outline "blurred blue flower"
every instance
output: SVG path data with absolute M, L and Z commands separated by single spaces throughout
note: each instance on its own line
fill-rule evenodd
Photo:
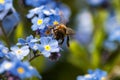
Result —
M 18 13 L 14 12 L 8 15 L 2 20 L 2 24 L 5 31 L 8 35 L 11 33 L 19 22 L 20 21 Z
M 110 14 L 107 19 L 105 23 L 105 27 L 104 27 L 106 32 L 107 32 L 108 35 L 112 33 L 110 32 L 112 32 L 116 29 L 120 27 L 120 23 L 119 20 L 118 20 L 116 15 Z
M 9 11 L 9 10 L 13 8 L 12 3 L 14 1 L 10 0 L 0 0 L 0 16 L 1 14 L 0 19 L 1 21 Z
M 41 53 L 42 54 L 46 57 L 48 57 L 52 54 L 51 53 L 55 52 L 59 52 L 59 48 L 58 41 L 54 39 L 51 37 L 42 37 L 40 38 L 40 42 L 41 44 L 39 46 L 39 50 Z
M 6 61 L 3 61 L 0 65 L 0 73 L 5 73 L 3 72 L 8 71 L 13 67 L 13 63 L 9 61 L 4 60 Z
M 0 44 L 0 58 L 1 58 L 5 57 L 8 53 L 8 51 L 9 51 L 7 47 L 5 47 L 1 42 Z
M 26 56 L 29 54 L 30 50 L 29 51 L 29 46 L 23 46 L 20 48 L 16 46 L 12 47 L 11 46 L 11 51 L 12 49 L 11 54 L 15 55 L 17 59 L 21 60 Z
M 39 30 L 43 29 L 41 30 L 45 29 L 45 28 L 47 25 L 50 19 L 48 17 L 44 18 L 44 15 L 39 15 L 38 17 L 34 17 L 32 20 L 33 25 L 32 26 L 32 30 L 35 31 L 39 29 Z
M 94 70 L 88 70 L 88 74 L 87 74 L 84 76 L 79 76 L 78 75 L 77 80 L 105 80 L 105 78 L 107 75 L 107 73 L 106 72 L 99 69 L 95 69 L 97 70 L 92 71 Z
M 42 5 L 44 5 L 51 2 L 52 1 L 54 0 L 25 0 L 25 4 L 29 6 L 38 7 Z
M 27 37 L 26 40 L 25 40 L 21 38 L 19 39 L 17 45 L 24 45 L 22 46 L 28 45 L 31 49 L 36 51 L 37 49 L 38 51 L 38 45 L 40 45 L 36 43 L 41 40 L 37 39 L 39 38 L 35 38 L 31 35 Z
M 92 37 L 93 29 L 93 25 L 94 27 L 93 23 L 93 19 L 91 13 L 87 10 L 83 10 L 83 11 L 79 13 L 77 17 L 77 22 L 76 20 L 77 24 L 76 22 L 77 26 L 77 29 L 75 37 L 78 41 L 79 42 L 84 45 L 88 45 L 90 42 Z
M 65 23 L 66 24 L 69 20 L 71 14 L 71 10 L 70 10 L 69 6 L 65 5 L 67 4 L 60 3 L 59 6 L 57 3 L 60 13 L 60 14 L 62 18 L 62 23 Z
M 25 40 L 21 38 L 18 39 L 18 41 L 17 45 L 28 45 L 26 44 L 30 45 L 28 44 L 33 43 L 40 41 L 38 38 L 35 38 L 31 35 L 27 37 L 26 40 Z
M 110 51 L 114 51 L 118 48 L 118 44 L 112 41 L 106 40 L 104 43 L 105 50 L 106 49 Z
M 120 28 L 117 28 L 111 32 L 108 38 L 109 41 L 114 41 L 112 42 L 116 41 L 120 43 Z
M 11 73 L 9 74 L 11 74 L 18 77 L 22 79 L 27 78 L 31 78 L 33 76 L 37 76 L 38 78 L 42 78 L 41 77 L 37 71 L 36 72 L 36 68 L 35 70 L 32 66 L 30 66 L 28 62 L 22 62 L 16 59 L 12 59 L 12 61 L 6 61 L 6 60 L 1 63 L 0 68 L 0 73 L 9 72 Z
M 42 14 L 46 16 L 53 15 L 57 14 L 58 16 L 58 13 L 59 9 L 54 9 L 50 8 L 47 6 L 42 6 L 29 10 L 29 13 L 27 14 L 27 18 L 32 18 L 33 16 Z
M 42 8 L 43 10 L 44 6 L 39 6 L 41 7 L 37 7 L 28 11 L 30 12 L 27 14 L 27 18 L 31 18 L 35 15 L 39 15 L 37 14 L 42 13 Z
M 107 0 L 86 0 L 88 4 L 95 6 L 100 5 Z
M 28 62 L 22 62 L 18 60 L 12 62 L 14 63 L 12 68 L 9 70 L 11 74 L 12 74 L 21 78 L 21 79 L 28 78 L 32 78 L 30 77 L 35 76 L 40 77 L 40 76 L 36 70 L 31 66 L 30 66 Z
M 116 18 L 118 17 L 114 14 L 111 14 L 111 12 L 107 19 L 105 23 L 105 27 L 104 27 L 107 34 L 107 39 L 104 44 L 105 48 L 110 51 L 114 51 L 118 48 L 119 44 L 117 43 L 120 43 L 120 27 L 119 18 Z
M 0 11 L 5 10 L 9 10 L 12 6 L 12 0 L 0 0 Z
M 67 5 L 60 2 L 50 2 L 52 3 L 48 3 L 47 6 L 53 9 L 57 9 L 56 10 L 57 15 L 59 12 L 59 16 L 60 14 L 62 21 L 61 19 L 62 23 L 65 23 L 66 24 L 69 20 L 71 14 L 71 10 L 70 9 L 68 5 L 67 7 Z

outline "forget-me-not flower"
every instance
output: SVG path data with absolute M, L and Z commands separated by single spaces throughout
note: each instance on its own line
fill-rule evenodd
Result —
M 39 6 L 41 7 L 37 7 L 28 11 L 30 12 L 27 14 L 27 18 L 31 18 L 35 16 L 36 15 L 44 14 L 45 16 L 56 15 L 57 14 L 58 16 L 59 12 L 59 9 L 58 8 L 54 9 L 51 8 L 47 6 Z
M 26 56 L 29 54 L 30 50 L 29 51 L 29 46 L 23 46 L 20 48 L 16 46 L 12 47 L 11 46 L 11 51 L 12 49 L 11 54 L 15 55 L 17 59 L 21 60 Z
M 49 26 L 53 26 L 59 24 L 60 24 L 61 19 L 60 15 L 50 15 L 50 17 Z
M 40 38 L 40 42 L 41 44 L 39 46 L 39 50 L 41 53 L 42 54 L 46 57 L 48 57 L 52 54 L 51 53 L 55 52 L 59 52 L 59 48 L 58 41 L 54 39 L 51 37 L 42 37 Z
M 40 7 L 38 6 L 44 5 L 54 0 L 24 0 L 26 5 L 36 7 Z
M 9 51 L 7 47 L 5 47 L 1 42 L 0 44 L 0 56 L 1 58 L 5 57 L 8 53 L 8 51 Z
M 13 63 L 9 61 L 6 61 L 6 60 L 2 62 L 0 66 L 0 73 L 4 73 L 6 71 L 11 71 L 9 70 L 13 67 Z
M 12 2 L 14 1 L 11 0 L 0 0 L 0 16 L 1 14 L 0 19 L 1 21 L 9 11 L 10 9 L 13 10 Z
M 17 45 L 22 45 L 23 46 L 28 45 L 31 49 L 36 51 L 37 49 L 38 51 L 38 45 L 40 44 L 36 43 L 41 40 L 37 38 L 35 38 L 31 35 L 27 37 L 26 40 L 25 40 L 21 38 L 19 39 Z
M 48 17 L 46 18 L 45 19 L 43 14 L 41 14 L 37 17 L 34 17 L 32 20 L 33 25 L 32 26 L 32 30 L 35 31 L 39 29 L 41 30 L 42 29 L 43 30 L 47 25 L 49 21 L 49 18 Z
M 14 64 L 13 66 L 10 70 L 10 73 L 21 78 L 21 79 L 28 78 L 33 77 L 31 76 L 36 76 L 40 78 L 40 76 L 36 70 L 31 66 L 30 66 L 28 62 L 22 62 L 18 60 L 14 61 L 13 60 Z
M 107 73 L 106 72 L 99 69 L 95 69 L 97 70 L 92 71 L 94 70 L 88 70 L 88 74 L 87 74 L 84 76 L 79 76 L 78 75 L 77 80 L 105 80 L 105 78 L 107 75 Z

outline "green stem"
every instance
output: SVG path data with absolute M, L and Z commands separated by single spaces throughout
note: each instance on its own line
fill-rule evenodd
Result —
M 36 54 L 38 55 L 34 55 L 29 61 L 30 62 L 36 58 L 40 56 L 42 56 L 42 54 Z
M 8 47 L 9 49 L 10 47 L 10 45 L 8 37 L 0 21 L 0 26 L 5 39 L 6 43 Z

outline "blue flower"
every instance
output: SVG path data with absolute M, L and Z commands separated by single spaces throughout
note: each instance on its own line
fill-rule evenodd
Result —
M 52 54 L 51 53 L 55 52 L 59 52 L 59 48 L 58 41 L 54 39 L 51 37 L 42 37 L 40 38 L 40 42 L 41 44 L 39 46 L 39 50 L 41 53 L 42 54 L 46 57 L 48 57 Z
M 38 7 L 42 5 L 44 5 L 54 0 L 25 0 L 25 4 L 29 6 Z
M 35 15 L 39 15 L 37 14 L 42 13 L 42 9 L 46 6 L 39 6 L 41 7 L 37 7 L 28 11 L 30 12 L 27 14 L 27 18 L 31 18 Z
M 18 41 L 17 45 L 28 45 L 26 44 L 30 45 L 28 44 L 33 43 L 40 41 L 39 40 L 38 38 L 35 38 L 31 35 L 27 37 L 26 40 L 25 40 L 21 38 L 18 39 Z
M 107 75 L 107 73 L 106 72 L 99 69 L 95 69 L 97 70 L 92 71 L 94 70 L 88 70 L 88 74 L 87 74 L 84 76 L 79 76 L 78 75 L 77 80 L 104 80 Z
M 33 77 L 31 76 L 36 76 L 40 78 L 40 76 L 36 70 L 31 66 L 30 66 L 28 62 L 22 62 L 18 60 L 14 61 L 13 60 L 14 64 L 13 66 L 10 70 L 10 73 L 21 78 L 21 79 L 28 78 Z
M 104 27 L 108 37 L 106 41 L 105 40 L 105 44 L 104 44 L 106 49 L 110 51 L 115 51 L 118 47 L 119 43 L 118 45 L 116 42 L 120 43 L 120 25 L 119 20 L 118 20 L 116 15 L 115 15 L 113 11 L 112 14 L 111 12 L 105 23 L 105 27 Z
M 8 53 L 8 51 L 9 51 L 7 47 L 6 47 L 2 44 L 0 44 L 0 58 L 1 58 L 5 57 Z
M 78 41 L 79 42 L 84 45 L 88 45 L 90 42 L 92 38 L 93 28 L 94 27 L 93 23 L 93 19 L 91 14 L 88 10 L 84 10 L 78 14 L 76 18 L 77 26 L 78 27 L 77 30 L 75 37 Z
M 40 45 L 36 42 L 41 41 L 37 38 L 35 38 L 31 35 L 27 37 L 26 40 L 25 40 L 21 38 L 19 39 L 17 45 L 23 45 L 23 46 L 27 45 L 32 49 L 36 51 L 38 49 L 38 45 Z
M 35 16 L 35 15 L 39 15 L 42 14 L 46 16 L 55 15 L 57 14 L 58 16 L 59 11 L 56 7 L 56 9 L 49 8 L 48 6 L 42 6 L 29 10 L 29 13 L 27 14 L 27 18 L 31 18 Z
M 12 0 L 0 0 L 0 11 L 5 10 L 9 10 L 12 6 Z
M 0 16 L 1 14 L 0 19 L 1 20 L 6 16 L 10 9 L 13 10 L 12 1 L 13 0 L 0 0 Z
M 50 36 L 52 31 L 50 31 L 52 30 L 48 28 L 50 27 L 45 27 L 45 29 L 43 30 L 37 30 L 37 33 L 41 36 L 39 37 Z
M 50 15 L 50 19 L 49 26 L 54 26 L 55 25 L 60 24 L 61 19 L 60 15 Z
M 18 13 L 14 12 L 8 15 L 6 15 L 2 21 L 2 27 L 3 25 L 5 32 L 9 35 L 14 29 L 15 27 L 15 25 L 16 27 L 19 22 L 20 21 Z
M 108 35 L 112 33 L 110 32 L 112 32 L 118 28 L 120 27 L 120 24 L 118 18 L 117 20 L 117 16 L 113 13 L 110 13 L 110 14 L 105 22 L 105 27 L 104 27 L 106 32 Z
M 109 41 L 111 41 L 115 42 L 116 41 L 120 43 L 120 28 L 117 28 L 111 32 L 108 38 Z
M 59 9 L 60 14 L 62 19 L 62 22 L 67 23 L 69 20 L 71 14 L 71 10 L 70 10 L 69 6 L 68 6 L 65 4 L 60 3 L 56 3 L 56 5 Z
M 12 47 L 11 46 L 11 51 L 12 49 L 11 54 L 15 55 L 17 59 L 21 60 L 26 56 L 28 55 L 30 51 L 28 46 L 23 46 L 20 48 L 16 46 Z
M 104 43 L 105 50 L 106 49 L 110 51 L 114 51 L 118 48 L 118 44 L 112 41 L 106 40 Z
M 32 20 L 33 25 L 32 26 L 32 30 L 35 31 L 39 29 L 42 30 L 46 27 L 48 22 L 49 22 L 49 18 L 44 18 L 43 16 L 39 15 L 38 17 L 34 17 Z
M 6 61 L 6 60 L 2 62 L 0 66 L 0 73 L 2 73 L 6 71 L 8 71 L 13 67 L 13 63 L 9 61 Z
M 104 0 L 87 0 L 87 3 L 91 5 L 96 6 L 101 4 L 106 1 Z

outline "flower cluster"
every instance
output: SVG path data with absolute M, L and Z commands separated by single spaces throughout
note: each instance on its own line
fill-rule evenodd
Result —
M 84 76 L 79 76 L 78 75 L 77 80 L 106 80 L 106 78 L 104 78 L 108 75 L 107 74 L 106 72 L 99 69 L 95 69 L 97 70 L 92 71 L 94 70 L 88 70 L 88 74 L 87 74 Z
M 12 51 L 19 52 L 17 53 L 21 52 L 21 57 L 23 57 L 29 53 L 29 48 L 35 52 L 37 51 L 37 50 L 41 52 L 41 53 L 38 54 L 42 54 L 46 57 L 50 57 L 51 53 L 55 53 L 56 51 L 56 55 L 58 51 L 59 53 L 60 49 L 58 43 L 58 41 L 51 37 L 41 37 L 40 39 L 36 38 L 33 38 L 32 34 L 31 36 L 28 36 L 26 40 L 22 39 L 19 39 L 18 43 L 16 44 L 19 45 L 24 46 L 20 49 L 17 48 L 19 47 L 15 47 L 15 50 L 13 47 L 14 50 Z M 22 55 L 23 52 L 24 55 Z M 20 56 L 19 54 L 18 57 Z
M 32 31 L 35 31 L 36 35 L 33 36 L 33 35 L 28 36 L 26 39 L 20 38 L 18 39 L 18 43 L 15 45 L 9 48 L 9 49 L 6 47 L 1 43 L 0 44 L 0 74 L 5 75 L 8 79 L 9 80 L 9 78 L 12 78 L 12 80 L 29 78 L 33 76 L 37 76 L 38 78 L 42 78 L 41 77 L 38 73 L 27 61 L 30 61 L 38 56 L 40 56 L 42 55 L 52 60 L 58 60 L 59 56 L 60 58 L 60 53 L 61 48 L 59 44 L 59 40 L 56 39 L 53 30 L 55 28 L 61 24 L 65 25 L 68 21 L 69 20 L 70 12 L 69 8 L 65 5 L 64 4 L 55 2 L 52 0 L 46 1 L 48 0 L 42 1 L 44 0 L 24 0 L 24 3 L 27 5 L 33 6 L 36 8 L 29 10 L 29 14 L 28 12 L 27 17 L 29 19 L 31 19 L 32 27 L 31 25 Z M 12 4 L 13 1 L 11 0 L 0 0 L 0 19 L 2 22 L 3 30 L 4 28 L 6 33 L 10 33 L 15 26 L 16 26 L 19 21 L 19 17 Z M 23 60 L 26 60 L 26 57 L 32 54 L 33 54 L 33 57 L 28 60 L 24 62 Z M 7 25 L 6 23 L 7 20 Z M 61 34 L 60 32 L 59 34 Z M 38 36 L 39 34 L 39 38 Z
M 31 66 L 30 66 L 28 62 L 23 62 L 19 61 L 24 58 L 23 57 L 27 55 L 29 52 L 29 50 L 27 46 L 21 47 L 22 48 L 15 47 L 11 47 L 11 50 L 9 51 L 10 50 L 1 43 L 0 46 L 0 74 L 4 74 L 6 77 L 10 78 L 12 76 L 13 79 L 11 80 L 14 80 L 15 75 L 16 76 L 18 80 L 19 79 L 29 78 L 33 76 L 37 76 L 37 77 L 41 78 L 37 71 Z

